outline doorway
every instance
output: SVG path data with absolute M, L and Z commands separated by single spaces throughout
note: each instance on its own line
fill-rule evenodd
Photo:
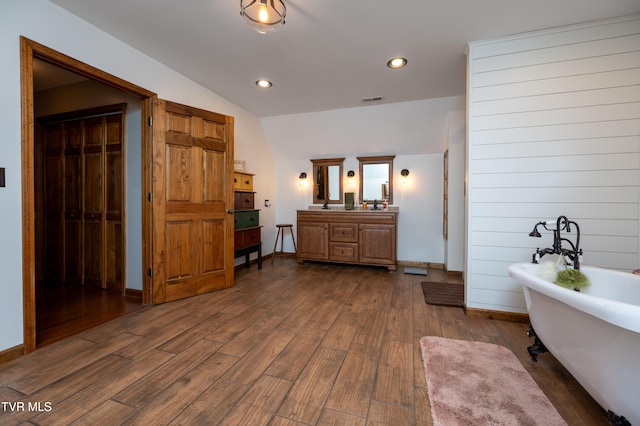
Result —
M 125 283 L 141 282 L 141 260 L 130 266 L 138 271 L 127 278 L 127 244 L 140 245 L 125 238 L 127 205 L 133 204 L 133 220 L 140 228 L 141 214 L 136 202 L 141 194 L 132 194 L 134 202 L 128 203 L 126 197 L 125 163 L 128 144 L 140 144 L 139 135 L 128 140 L 126 131 L 127 103 L 71 111 L 77 104 L 94 103 L 100 105 L 110 98 L 92 87 L 98 83 L 83 79 L 71 84 L 63 84 L 76 75 L 37 60 L 34 75 L 34 96 L 36 116 L 35 141 L 36 275 L 36 346 L 40 347 L 141 308 L 141 290 L 125 289 Z M 139 158 L 132 169 L 139 174 Z M 53 109 L 55 114 L 42 116 Z
M 34 62 L 43 61 L 51 65 L 71 71 L 82 79 L 102 84 L 137 98 L 142 117 L 151 115 L 152 104 L 155 94 L 25 38 L 21 38 L 22 69 L 21 86 L 23 103 L 22 108 L 22 139 L 23 171 L 22 175 L 23 197 L 23 288 L 24 310 L 24 353 L 29 353 L 38 347 L 37 330 L 37 318 L 56 317 L 58 322 L 67 323 L 65 330 L 76 330 L 78 323 L 70 326 L 68 315 L 91 312 L 91 309 L 81 308 L 79 304 L 92 304 L 87 300 L 101 300 L 103 305 L 105 301 L 112 300 L 104 297 L 102 288 L 96 293 L 86 286 L 82 286 L 71 296 L 61 287 L 37 294 L 36 283 L 39 273 L 38 257 L 36 254 L 39 249 L 36 236 L 38 228 L 36 214 L 36 181 L 35 116 L 36 105 L 34 99 Z M 150 171 L 144 167 L 150 141 L 150 130 L 141 125 L 140 131 L 140 146 L 141 158 L 137 164 L 138 171 L 141 176 L 141 194 L 149 188 Z M 66 294 L 65 301 L 77 300 L 77 309 L 65 305 L 66 318 L 53 311 L 37 312 L 37 299 L 43 297 L 62 297 Z M 142 271 L 145 264 L 149 264 L 150 252 L 150 235 L 145 227 L 141 226 L 142 232 L 139 232 L 141 258 L 139 266 Z M 142 303 L 149 303 L 150 286 L 146 276 L 140 273 L 141 288 L 138 293 Z M 118 298 L 122 303 L 124 312 L 131 308 L 130 299 L 120 292 Z M 150 217 L 150 208 L 141 202 L 140 218 Z M 95 325 L 96 318 L 89 320 L 85 317 L 85 323 L 91 326 Z M 49 300 L 47 306 L 55 305 Z
M 140 257 L 142 288 L 141 298 L 143 304 L 162 303 L 232 286 L 234 281 L 233 256 L 233 173 L 234 121 L 232 117 L 159 99 L 151 92 L 25 38 L 21 37 L 22 151 L 22 215 L 24 344 L 21 352 L 28 353 L 36 350 L 36 260 L 35 168 L 34 79 L 33 68 L 35 60 L 41 60 L 134 96 L 140 100 L 140 176 L 141 224 L 134 233 L 127 231 L 122 235 L 135 234 L 141 238 Z

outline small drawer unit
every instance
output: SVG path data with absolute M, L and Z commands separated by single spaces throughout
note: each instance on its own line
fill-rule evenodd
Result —
M 261 227 L 252 228 L 239 230 L 234 233 L 234 238 L 235 248 L 241 248 L 257 244 L 261 242 Z
M 245 256 L 245 266 L 250 267 L 250 254 L 257 253 L 258 268 L 261 269 L 262 262 L 261 245 L 261 229 L 259 217 L 259 210 L 255 208 L 255 193 L 253 190 L 253 174 L 241 172 L 234 172 L 234 249 L 235 257 Z
M 235 230 L 259 226 L 259 210 L 239 210 L 235 211 L 234 218 L 234 228 Z
M 241 210 L 254 209 L 255 203 L 255 192 L 234 191 L 234 210 Z
M 238 172 L 234 172 L 234 190 L 241 191 L 253 191 L 253 179 L 254 175 L 249 173 Z

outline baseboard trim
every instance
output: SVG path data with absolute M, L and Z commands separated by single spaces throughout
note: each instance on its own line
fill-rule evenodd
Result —
M 440 269 L 445 270 L 444 264 L 440 263 L 413 261 L 397 260 L 397 266 L 408 267 L 425 268 Z
M 23 344 L 10 348 L 0 352 L 0 365 L 18 358 L 24 355 L 24 345 Z
M 529 318 L 528 314 L 506 312 L 500 311 L 496 311 L 483 309 L 471 308 L 466 307 L 465 312 L 467 316 L 476 317 L 480 317 L 489 319 L 493 319 L 521 323 L 529 323 Z
M 142 303 L 142 297 L 143 293 L 142 290 L 125 288 L 125 297 L 133 302 Z

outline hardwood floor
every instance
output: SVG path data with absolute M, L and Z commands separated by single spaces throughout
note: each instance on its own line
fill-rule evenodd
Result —
M 7 403 L 0 412 L 0 424 L 112 424 L 331 425 L 431 425 L 431 418 L 419 343 L 420 336 L 431 335 L 498 343 L 512 350 L 570 425 L 608 425 L 606 414 L 550 354 L 540 355 L 538 364 L 530 361 L 526 348 L 531 343 L 524 324 L 466 316 L 461 308 L 425 305 L 420 284 L 423 279 L 442 280 L 442 271 L 430 270 L 428 277 L 370 269 L 316 264 L 298 265 L 292 257 L 282 257 L 256 268 L 238 270 L 234 288 L 140 310 L 47 346 L 17 360 L 0 365 L 0 400 Z
M 123 296 L 117 292 L 104 290 L 96 287 L 81 286 L 48 281 L 37 281 L 36 286 L 36 344 L 39 348 L 109 321 L 142 308 L 141 300 Z

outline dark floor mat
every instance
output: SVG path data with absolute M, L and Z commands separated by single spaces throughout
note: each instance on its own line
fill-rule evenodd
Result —
M 458 283 L 436 282 L 425 281 L 421 283 L 426 303 L 436 305 L 444 305 L 449 306 L 464 307 L 464 285 Z

